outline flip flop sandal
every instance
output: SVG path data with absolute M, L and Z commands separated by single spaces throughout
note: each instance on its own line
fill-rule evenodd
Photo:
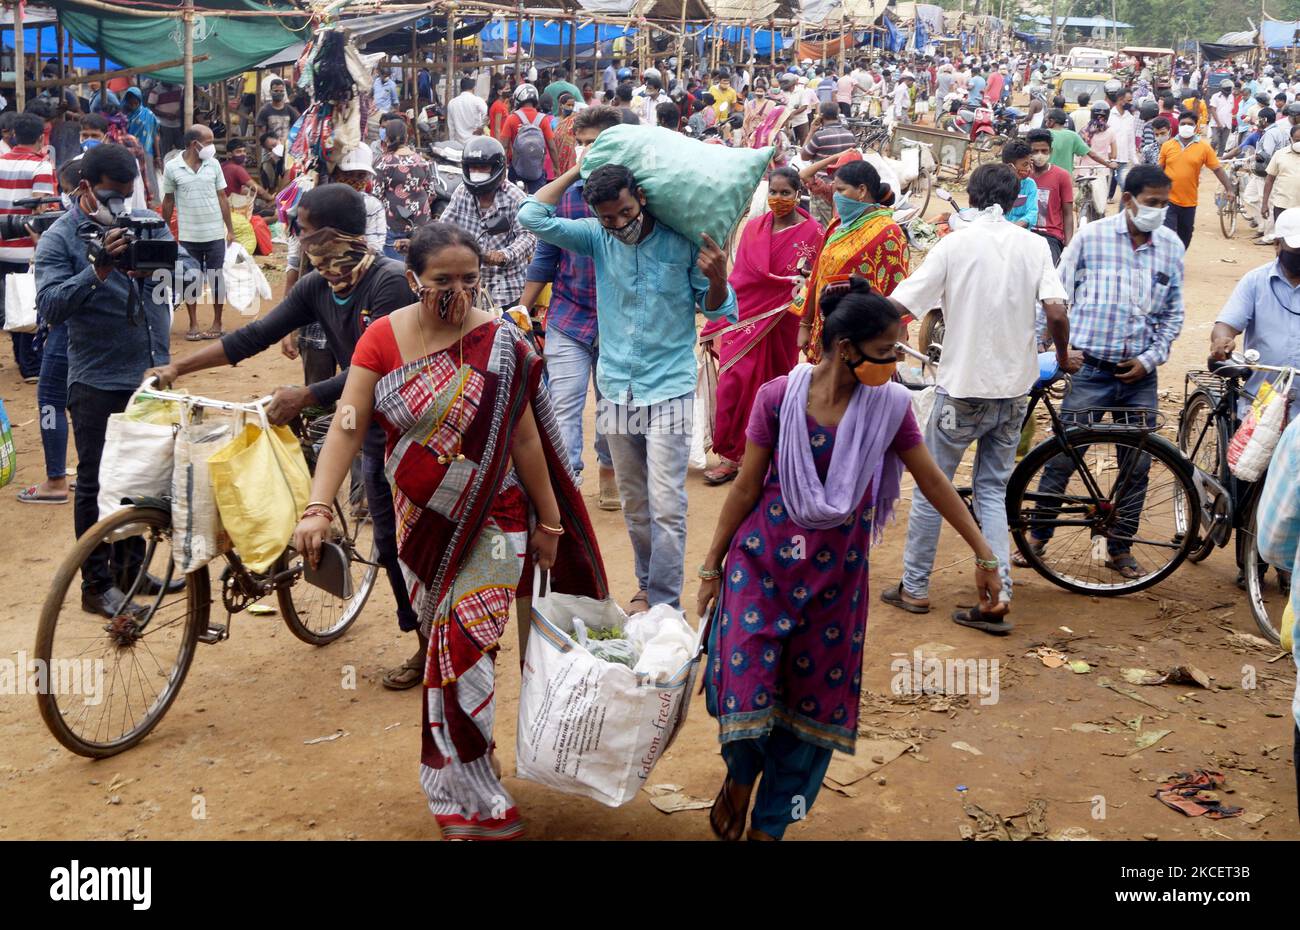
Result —
M 732 465 L 721 465 L 703 473 L 703 477 L 706 483 L 714 486 L 723 484 L 735 479 L 739 472 L 739 467 Z
M 650 606 L 647 593 L 643 590 L 637 593 L 629 602 L 627 612 L 629 616 L 638 613 L 648 611 Z
M 1021 551 L 1017 550 L 1012 556 L 1010 561 L 1013 566 L 1024 568 L 1031 567 L 1028 560 Z M 1047 542 L 1029 542 L 1029 546 L 1035 554 L 1041 557 L 1045 550 Z
M 1135 558 L 1128 554 L 1108 559 L 1105 563 L 1105 567 L 1112 569 L 1128 580 L 1140 579 L 1144 574 Z
M 738 842 L 744 831 L 745 812 L 737 812 L 731 800 L 730 789 L 734 783 L 728 776 L 724 782 L 710 812 L 709 823 L 712 830 L 719 839 L 728 842 Z M 719 819 L 716 815 L 721 809 L 723 821 L 719 827 Z
M 69 494 L 64 494 L 60 496 L 42 495 L 37 492 L 38 486 L 34 485 L 19 491 L 17 497 L 19 503 L 56 505 L 69 503 Z
M 406 690 L 422 683 L 424 667 L 423 661 L 409 660 L 401 666 L 386 673 L 381 681 L 384 687 L 393 690 Z
M 186 341 L 194 342 L 201 341 L 205 338 L 202 332 L 192 331 L 186 333 L 184 337 Z
M 997 617 L 983 614 L 977 606 L 966 610 L 953 611 L 952 618 L 958 624 L 996 635 L 1006 635 L 1014 629 L 1014 624 L 1003 616 Z
M 200 340 L 209 341 L 222 338 L 225 334 L 225 330 L 210 330 L 200 333 Z
M 881 600 L 885 603 L 908 612 L 916 614 L 928 614 L 932 607 L 912 604 L 902 599 L 901 582 L 893 588 L 881 591 Z

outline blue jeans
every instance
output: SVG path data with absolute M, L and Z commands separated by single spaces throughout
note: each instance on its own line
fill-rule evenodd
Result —
M 1000 564 L 1003 602 L 1011 600 L 1010 545 L 1006 506 L 1006 489 L 1015 464 L 1015 457 L 1028 401 L 1026 397 L 1003 399 L 957 399 L 939 393 L 925 431 L 925 443 L 942 472 L 951 480 L 964 454 L 972 443 L 976 444 L 973 479 L 975 513 L 982 530 Z M 915 598 L 927 598 L 942 520 L 939 512 L 917 489 L 909 515 L 902 584 L 905 593 Z
M 653 405 L 637 407 L 617 404 L 607 399 L 598 404 L 597 423 L 606 435 L 620 494 L 624 518 L 631 540 L 638 586 L 647 592 L 650 605 L 667 604 L 679 609 L 683 583 L 687 509 L 686 480 L 690 446 L 694 392 Z
M 382 434 L 372 426 L 364 441 L 362 459 L 362 478 L 364 482 L 378 560 L 387 575 L 396 602 L 399 628 L 406 633 L 418 628 L 418 617 L 410 602 L 398 557 L 396 541 L 396 523 L 391 487 L 385 475 L 385 446 Z
M 47 478 L 54 479 L 65 477 L 67 473 L 66 465 L 68 434 L 67 408 L 68 388 L 68 337 L 66 323 L 49 328 L 43 345 L 37 394 L 39 421 Z
M 599 354 L 599 342 L 587 344 L 551 327 L 547 333 L 544 351 L 548 376 L 548 387 L 573 474 L 579 479 L 583 470 L 583 418 L 588 391 L 588 384 L 592 382 Z M 612 467 L 609 445 L 598 419 L 594 446 L 599 465 L 604 468 Z M 597 386 L 596 397 L 599 411 L 602 396 Z
M 1068 425 L 1082 425 L 1099 418 L 1078 413 L 1089 408 L 1142 409 L 1153 411 L 1157 409 L 1157 375 L 1153 372 L 1138 382 L 1129 385 L 1121 381 L 1113 374 L 1085 364 L 1078 373 L 1071 376 L 1070 389 L 1059 410 Z M 1121 515 L 1107 544 L 1108 551 L 1112 558 L 1131 552 L 1131 541 L 1137 533 L 1149 480 L 1150 455 L 1138 454 L 1136 463 L 1129 465 L 1133 452 L 1121 447 L 1116 474 L 1126 474 L 1132 468 L 1130 483 L 1117 507 Z M 1045 466 L 1038 490 L 1042 495 L 1057 495 L 1065 492 L 1074 470 L 1074 462 L 1066 455 L 1057 455 Z M 1032 534 L 1037 542 L 1049 541 L 1053 534 L 1049 528 Z M 1037 509 L 1045 509 L 1041 503 Z
M 406 254 L 397 251 L 394 247 L 395 241 L 400 238 L 409 238 L 409 234 L 398 234 L 391 227 L 387 229 L 384 249 L 383 254 L 388 258 L 396 260 L 405 264 Z

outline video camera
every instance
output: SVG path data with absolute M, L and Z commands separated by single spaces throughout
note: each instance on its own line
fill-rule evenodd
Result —
M 0 216 L 0 239 L 7 240 L 28 238 L 30 234 L 26 227 L 30 225 L 38 233 L 42 233 L 63 215 L 65 211 L 60 210 L 35 214 L 14 214 Z M 57 197 L 38 197 L 21 199 L 14 202 L 14 208 L 31 210 L 41 206 L 52 204 L 62 204 L 61 198 Z
M 78 228 L 78 236 L 89 245 L 88 259 L 96 265 L 104 255 L 106 237 L 112 229 L 124 229 L 128 247 L 113 259 L 115 267 L 124 272 L 138 272 L 146 275 L 160 270 L 173 271 L 178 258 L 178 245 L 174 240 L 149 238 L 143 234 L 166 228 L 166 223 L 161 217 L 149 212 L 134 213 L 128 212 L 118 216 L 112 226 L 105 227 L 93 222 L 84 222 Z

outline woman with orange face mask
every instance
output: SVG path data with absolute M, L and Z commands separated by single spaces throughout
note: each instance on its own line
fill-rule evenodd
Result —
M 762 384 L 792 369 L 798 358 L 798 319 L 789 310 L 795 293 L 816 254 L 823 232 L 820 224 L 798 205 L 800 182 L 797 173 L 791 167 L 774 170 L 769 178 L 768 211 L 750 220 L 742 232 L 730 281 L 737 296 L 740 319 L 734 324 L 722 319 L 706 324 L 699 339 L 718 363 L 713 450 L 723 461 L 703 474 L 706 482 L 717 485 L 732 480 L 738 472 L 745 445 L 744 433 L 755 395 Z
M 868 610 L 868 555 L 892 516 L 905 466 L 919 489 L 976 552 L 976 583 L 981 604 L 991 609 L 1002 586 L 991 547 L 924 445 L 905 386 L 892 380 L 901 325 L 898 310 L 861 278 L 827 288 L 820 297 L 824 323 L 819 364 L 802 364 L 758 390 L 749 424 L 743 466 L 722 509 L 713 541 L 700 568 L 699 615 L 710 617 L 705 684 L 707 708 L 718 721 L 727 777 L 713 806 L 709 823 L 722 840 L 740 839 L 753 801 L 749 839 L 781 839 L 787 826 L 813 804 L 834 750 L 852 754 L 856 748 L 862 660 Z

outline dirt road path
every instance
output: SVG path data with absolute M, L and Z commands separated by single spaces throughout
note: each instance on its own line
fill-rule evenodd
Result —
M 918 618 L 873 603 L 865 652 L 862 733 L 909 742 L 913 750 L 848 789 L 851 797 L 825 789 L 808 819 L 791 830 L 791 838 L 958 838 L 963 828 L 980 828 L 963 810 L 963 801 L 1009 818 L 1043 802 L 1049 835 L 1107 838 L 1298 837 L 1289 707 L 1295 676 L 1290 659 L 1233 642 L 1232 632 L 1255 632 L 1226 549 L 1143 595 L 1108 601 L 1070 595 L 1026 571 L 1017 572 L 1016 632 L 998 640 L 948 622 L 950 607 L 970 602 L 971 568 L 953 534 L 945 531 L 932 595 L 937 611 Z M 31 696 L 0 696 L 0 838 L 428 838 L 434 831 L 416 779 L 420 692 L 388 693 L 377 682 L 382 670 L 408 655 L 412 643 L 397 634 L 390 594 L 381 582 L 363 618 L 341 642 L 318 650 L 294 640 L 277 617 L 238 616 L 229 642 L 200 648 L 182 692 L 162 725 L 136 749 L 105 762 L 90 762 L 63 751 L 46 732 Z M 72 540 L 71 508 L 18 505 L 13 485 L 0 494 L 4 558 L 0 560 L 0 660 L 31 650 L 45 586 Z M 1272 256 L 1241 233 L 1229 243 L 1218 232 L 1207 174 L 1197 233 L 1187 260 L 1187 324 L 1161 377 L 1170 405 L 1181 401 L 1183 370 L 1203 364 L 1213 318 L 1239 276 Z M 534 838 L 709 839 L 705 810 L 662 815 L 643 796 L 615 811 L 507 777 Z M 998 659 L 999 701 L 927 698 L 913 704 L 892 694 L 890 662 L 919 648 L 939 656 Z M 713 723 L 696 697 L 683 734 L 650 778 L 711 799 L 724 773 Z M 1174 771 L 1215 767 L 1227 775 L 1227 802 L 1245 808 L 1247 816 L 1214 822 L 1184 817 L 1151 798 L 1156 786 Z M 184 382 L 194 392 L 246 399 L 300 378 L 299 366 L 269 353 L 237 369 L 205 373 Z M 16 487 L 40 480 L 42 469 L 33 387 L 22 385 L 6 353 L 0 388 L 14 425 L 21 466 Z M 1169 685 L 1139 689 L 1142 702 L 1098 685 L 1128 667 L 1161 668 L 1190 661 L 1214 677 L 1214 690 Z M 587 497 L 619 599 L 633 594 L 628 542 L 620 515 L 596 511 L 590 484 Z M 498 741 L 505 770 L 512 770 L 518 673 L 515 637 L 508 633 L 500 660 Z M 699 564 L 727 490 L 708 487 L 692 472 L 687 567 Z M 900 505 L 900 517 L 872 558 L 873 589 L 898 580 L 907 508 Z M 1024 653 L 1042 643 L 1091 663 L 1088 675 L 1046 666 Z M 1135 748 L 1136 728 L 1173 731 L 1148 748 Z M 188 353 L 181 322 L 173 329 L 173 351 Z M 1242 688 L 1245 667 L 1255 670 L 1258 688 Z M 355 691 L 342 687 L 349 666 L 358 671 Z M 340 731 L 345 737 L 311 745 L 303 741 Z

